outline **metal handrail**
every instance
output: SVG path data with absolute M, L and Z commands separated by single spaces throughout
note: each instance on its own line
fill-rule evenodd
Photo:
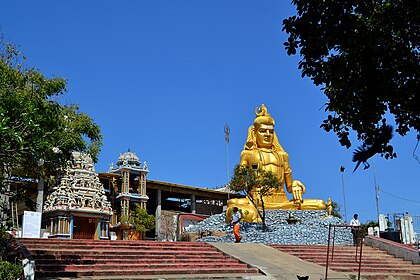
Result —
M 332 240 L 331 260 L 332 262 L 334 258 L 335 236 L 335 230 L 337 227 L 342 228 L 358 229 L 358 234 L 356 242 L 355 261 L 359 263 L 358 274 L 358 280 L 360 280 L 361 267 L 362 259 L 362 238 L 363 226 L 338 225 L 335 225 L 329 224 L 328 238 L 327 251 L 326 267 L 325 276 L 325 280 L 329 279 L 328 278 L 329 257 L 330 253 L 330 248 L 331 238 Z M 333 234 L 331 237 L 331 230 L 333 227 Z M 359 251 L 359 243 L 360 245 L 360 253 L 358 253 Z M 359 262 L 357 259 L 359 256 Z

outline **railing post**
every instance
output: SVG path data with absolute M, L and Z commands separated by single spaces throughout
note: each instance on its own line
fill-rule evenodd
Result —
M 360 237 L 360 227 L 356 227 L 356 226 L 352 228 L 352 232 L 353 230 L 357 230 L 356 233 L 356 237 L 355 241 L 356 239 L 355 254 L 355 261 L 358 262 L 358 252 Z
M 332 241 L 333 239 L 332 250 L 332 256 L 331 261 L 333 261 L 334 257 L 335 240 L 335 234 L 336 226 L 333 226 L 333 234 Z
M 359 263 L 358 280 L 360 280 L 361 267 L 362 259 L 362 247 L 363 249 L 362 242 L 362 237 L 361 230 L 363 233 L 362 228 L 361 226 L 359 229 L 359 238 L 358 243 L 360 243 L 360 247 L 359 262 Z
M 328 238 L 327 249 L 327 256 L 326 263 L 325 280 L 329 279 L 328 278 L 328 274 L 329 258 L 329 254 L 330 240 L 331 228 L 331 224 L 329 224 Z

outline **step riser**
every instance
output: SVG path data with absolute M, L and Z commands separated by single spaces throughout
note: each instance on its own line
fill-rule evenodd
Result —
M 371 261 L 366 261 L 362 260 L 363 267 L 364 266 L 381 266 L 385 267 L 392 266 L 397 266 L 401 267 L 402 266 L 412 267 L 412 264 L 407 262 L 403 263 L 395 261 L 396 262 L 391 262 Z M 352 260 L 346 260 L 348 259 L 340 260 L 334 259 L 333 261 L 329 260 L 329 264 L 337 264 L 344 265 L 349 264 L 349 265 L 353 264 L 358 263 L 358 261 Z M 325 264 L 327 260 L 323 259 L 307 259 L 301 258 L 307 261 L 320 263 Z
M 176 246 L 180 244 L 184 244 L 187 246 L 200 246 L 207 247 L 206 243 L 194 242 L 189 242 L 185 241 L 181 242 L 159 241 L 150 241 L 138 240 L 134 241 L 128 240 L 104 240 L 82 239 L 50 239 L 28 238 L 20 238 L 21 241 L 26 244 L 31 244 L 35 243 L 44 244 L 52 244 L 56 243 L 63 244 L 63 243 L 68 244 L 110 244 L 114 245 L 125 244 L 125 245 L 130 244 L 143 244 L 157 246 Z
M 194 264 L 198 263 L 215 264 L 219 262 L 219 260 L 197 259 L 170 259 L 172 260 L 164 259 L 152 259 L 130 260 L 123 260 L 119 259 L 111 260 L 107 259 L 83 260 L 47 260 L 37 259 L 36 264 L 39 265 L 80 265 L 87 264 L 85 265 L 98 264 L 96 265 L 105 264 L 140 264 L 138 263 L 147 264 L 152 264 L 157 263 L 164 264 L 185 263 L 186 261 L 189 263 L 194 263 Z M 231 261 L 224 260 L 223 263 L 235 264 L 240 262 L 236 260 L 229 260 Z
M 193 270 L 202 269 L 202 270 L 209 269 L 220 269 L 226 267 L 226 264 L 222 263 L 218 264 L 189 264 L 154 264 L 120 265 L 85 265 L 81 266 L 75 265 L 70 265 L 62 266 L 64 265 L 54 266 L 40 266 L 38 271 L 91 271 L 95 270 L 98 271 L 111 271 L 115 270 L 124 271 L 131 271 L 141 269 L 141 270 L 148 269 L 158 270 L 169 269 L 189 269 Z M 244 264 L 227 264 L 232 269 L 246 269 L 248 265 Z
M 197 247 L 199 248 L 193 247 L 180 246 L 174 247 L 175 246 L 170 247 L 166 247 L 158 246 L 155 247 L 151 246 L 118 246 L 119 250 L 130 251 L 145 251 L 153 249 L 154 250 L 160 250 L 171 251 L 184 250 L 188 249 L 188 251 L 214 251 L 214 248 L 202 247 Z M 108 250 L 113 250 L 106 246 L 67 246 L 69 245 L 61 246 L 34 246 L 28 245 L 30 246 L 26 246 L 28 250 L 55 250 L 59 249 L 78 250 L 101 250 L 99 251 Z
M 388 274 L 386 276 L 382 275 L 372 274 L 370 275 L 363 275 L 363 280 L 388 280 L 392 279 L 405 280 L 419 280 L 419 276 L 411 275 L 412 274 L 406 275 L 400 274 L 396 275 L 392 275 Z M 352 274 L 354 275 L 354 279 L 357 279 L 357 273 L 356 275 Z
M 112 255 L 128 255 L 132 256 L 141 255 L 169 255 L 186 254 L 198 256 L 210 256 L 220 254 L 216 251 L 205 251 L 201 252 L 187 251 L 181 251 L 173 252 L 153 250 L 145 251 L 138 251 L 138 252 L 114 250 L 104 251 L 85 251 L 81 250 L 77 251 L 71 250 L 50 251 L 38 250 L 33 251 L 31 250 L 27 250 L 34 254 L 42 256 L 43 255 L 107 255 L 105 254 Z
M 168 254 L 162 255 L 109 255 L 106 254 L 102 255 L 89 255 L 85 256 L 81 255 L 77 256 L 73 255 L 67 256 L 69 255 L 31 255 L 38 260 L 51 262 L 57 260 L 57 261 L 86 260 L 117 260 L 119 259 L 124 261 L 147 260 L 156 260 L 161 261 L 166 259 L 169 260 L 173 260 L 186 261 L 198 259 L 202 259 L 209 260 L 209 255 L 166 255 Z M 220 254 L 214 254 L 213 257 L 218 257 Z
M 249 269 L 229 269 L 223 268 L 225 269 L 201 270 L 186 269 L 184 270 L 146 270 L 140 271 L 136 270 L 132 271 L 78 271 L 56 272 L 41 272 L 37 273 L 38 277 L 75 277 L 98 276 L 119 276 L 128 275 L 132 276 L 139 275 L 159 275 L 182 274 L 237 274 L 241 274 L 258 273 L 257 269 L 253 269 L 251 273 Z
M 408 261 L 401 260 L 394 258 L 383 258 L 385 259 L 377 258 L 362 258 L 362 263 L 387 263 L 393 264 L 391 263 L 406 264 L 412 264 L 412 262 Z M 339 261 L 344 262 L 344 261 L 355 262 L 359 262 L 359 258 L 351 257 L 342 257 L 336 256 L 332 259 L 331 256 L 328 258 L 329 262 L 335 262 Z M 325 257 L 314 256 L 310 256 L 304 255 L 305 256 L 291 254 L 299 258 L 311 261 L 314 260 L 322 261 L 326 261 L 328 259 Z
M 365 273 L 394 273 L 392 274 L 399 273 L 411 273 L 411 270 L 407 269 L 408 270 L 400 269 L 378 269 L 372 268 L 370 269 L 363 269 L 362 271 Z M 336 271 L 341 272 L 358 272 L 358 268 L 351 268 L 333 267 L 328 267 Z

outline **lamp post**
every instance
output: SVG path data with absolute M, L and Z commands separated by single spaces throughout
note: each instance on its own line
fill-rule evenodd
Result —
M 225 136 L 226 146 L 226 150 L 227 168 L 227 184 L 229 184 L 229 169 L 228 152 L 228 145 L 230 138 L 229 140 L 230 130 L 229 125 L 225 124 L 224 128 Z M 230 193 L 229 186 L 227 186 L 228 197 L 228 201 L 229 199 Z
M 38 212 L 42 213 L 43 209 L 44 185 L 44 179 L 40 173 L 40 175 L 38 179 L 38 190 L 37 197 L 36 212 Z M 51 161 L 47 161 L 42 158 L 40 158 L 37 163 L 39 169 L 42 169 L 45 163 Z M 52 147 L 52 152 L 57 155 L 57 154 L 61 154 L 63 152 L 57 147 Z
M 373 162 L 373 172 L 374 178 L 375 194 L 376 207 L 378 222 L 379 220 L 379 185 L 377 185 L 376 176 L 376 170 L 374 158 L 372 158 Z
M 343 196 L 344 212 L 344 219 L 345 223 L 347 221 L 346 208 L 346 201 L 344 185 L 344 175 L 345 167 L 343 166 L 341 166 L 340 169 L 342 180 L 342 186 Z
M 36 208 L 36 212 L 38 212 L 42 213 L 43 204 L 44 188 L 44 180 L 42 176 L 40 175 L 38 178 L 38 187 Z M 45 161 L 44 159 L 40 158 L 38 161 L 38 166 L 40 169 L 44 165 Z

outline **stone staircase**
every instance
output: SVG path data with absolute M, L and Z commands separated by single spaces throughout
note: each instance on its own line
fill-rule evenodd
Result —
M 257 275 L 260 271 L 225 254 L 208 244 L 199 242 L 168 242 L 146 241 L 113 241 L 46 239 L 19 239 L 35 260 L 36 267 L 35 274 L 37 279 L 48 278 L 92 278 L 99 279 L 104 276 L 108 279 L 133 279 L 147 276 L 182 275 L 221 275 L 227 275 L 231 277 L 247 275 Z
M 363 245 L 361 267 L 361 279 L 373 279 L 377 280 L 386 279 L 420 279 L 420 265 L 415 265 L 410 261 L 406 261 L 388 254 L 384 251 L 378 249 Z M 332 249 L 330 246 L 329 264 L 329 268 L 335 271 L 348 273 L 353 279 L 357 279 L 359 267 L 359 254 L 356 262 L 356 247 L 352 246 L 335 246 L 333 260 L 332 257 Z M 303 260 L 326 266 L 327 252 L 327 245 L 286 245 L 274 244 L 270 247 L 295 256 Z

